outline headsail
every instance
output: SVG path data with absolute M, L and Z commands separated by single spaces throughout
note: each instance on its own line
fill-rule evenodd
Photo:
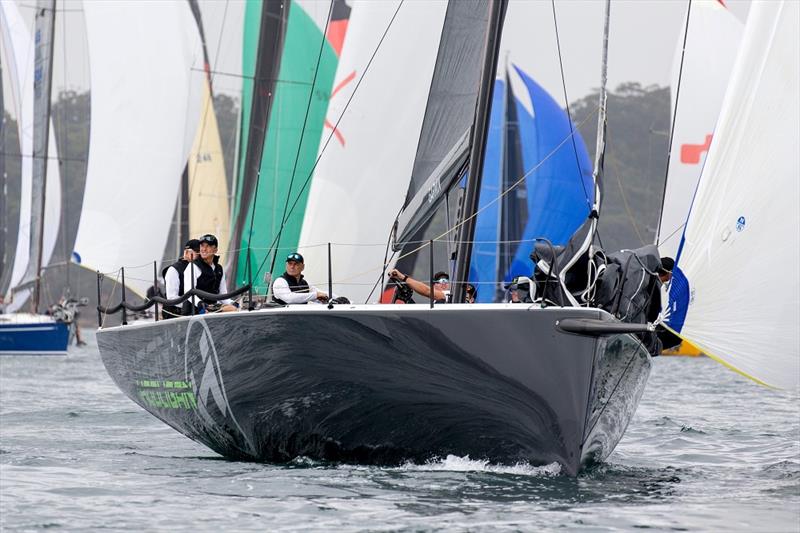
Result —
M 113 272 L 122 265 L 130 266 L 160 260 L 166 241 L 183 169 L 189 153 L 199 117 L 202 93 L 192 70 L 202 68 L 203 60 L 200 39 L 188 5 L 184 2 L 147 4 L 132 1 L 120 2 L 88 2 L 84 4 L 90 57 L 92 118 L 86 188 L 75 250 L 82 258 L 84 267 Z M 152 284 L 150 270 L 147 275 L 131 276 L 129 286 L 142 294 Z
M 438 46 L 446 7 L 445 3 L 404 2 L 395 1 L 377 2 L 358 2 L 353 5 L 347 36 L 338 65 L 336 87 L 331 98 L 323 141 L 336 129 L 315 171 L 299 243 L 306 260 L 306 272 L 310 279 L 321 281 L 327 279 L 327 248 L 304 248 L 329 241 L 345 243 L 378 244 L 386 241 L 407 189 L 433 71 L 435 56 L 429 52 Z M 334 293 L 344 294 L 354 302 L 364 302 L 372 287 L 368 284 L 379 271 L 363 272 L 383 263 L 384 246 L 335 246 L 333 250 L 333 280 L 353 283 L 334 287 Z M 360 79 L 358 92 L 345 109 Z M 374 51 L 376 55 L 365 74 L 365 69 Z M 387 35 L 378 48 L 383 33 Z
M 196 0 L 190 0 L 190 6 L 196 22 L 203 46 L 203 72 L 194 73 L 203 79 L 196 84 L 202 87 L 202 103 L 200 109 L 200 116 L 188 163 L 188 198 L 184 199 L 189 203 L 189 234 L 195 238 L 206 233 L 213 233 L 219 241 L 218 252 L 223 255 L 228 249 L 230 229 L 229 199 L 221 139 L 214 107 L 213 93 L 211 84 L 210 63 L 206 46 L 204 29 L 199 6 Z
M 685 20 L 677 45 L 674 62 L 671 90 L 672 115 L 676 119 L 673 127 L 672 148 L 657 242 L 661 256 L 675 257 L 685 221 L 712 137 L 722 103 L 741 40 L 743 25 L 719 0 L 694 0 L 690 7 L 687 28 Z M 684 32 L 686 39 L 684 48 Z
M 396 241 L 406 241 L 428 221 L 439 201 L 457 179 L 468 158 L 482 71 L 482 59 L 485 51 L 491 2 L 483 0 L 467 0 L 448 4 L 426 110 L 420 135 L 413 169 L 403 211 L 398 220 Z
M 800 141 L 800 3 L 789 0 L 752 4 L 738 57 L 682 239 L 670 292 L 669 326 L 712 357 L 750 377 L 773 387 L 800 388 L 800 283 L 797 272 L 800 256 L 798 245 L 800 221 L 797 147 Z

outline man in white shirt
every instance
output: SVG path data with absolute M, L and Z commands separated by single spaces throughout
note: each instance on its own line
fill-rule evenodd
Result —
M 328 301 L 329 297 L 326 293 L 315 287 L 309 285 L 302 274 L 305 267 L 303 256 L 297 252 L 293 252 L 286 257 L 286 270 L 282 276 L 278 278 L 273 282 L 271 294 L 274 302 L 285 305 L 290 304 L 323 303 Z
M 194 288 L 213 294 L 224 294 L 228 292 L 226 278 L 222 267 L 219 263 L 219 258 L 216 254 L 218 242 L 214 235 L 208 234 L 199 238 L 199 256 L 184 270 L 184 290 L 188 291 Z M 219 312 L 238 311 L 230 298 L 216 301 L 211 300 L 203 301 L 204 307 L 220 305 Z M 189 299 L 195 307 L 195 314 L 200 312 L 199 297 L 193 296 Z
M 186 242 L 182 257 L 175 262 L 161 271 L 165 281 L 166 297 L 169 301 L 175 299 L 183 295 L 185 291 L 183 283 L 183 277 L 186 267 L 197 257 L 200 247 L 200 242 L 196 239 L 192 239 Z M 182 315 L 180 306 L 164 306 L 162 310 L 162 317 L 165 319 L 174 318 Z

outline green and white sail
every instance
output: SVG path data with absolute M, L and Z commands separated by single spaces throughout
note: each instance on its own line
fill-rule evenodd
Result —
M 263 35 L 264 25 L 260 27 L 258 54 L 260 61 L 280 50 L 279 60 L 272 59 L 272 67 L 278 67 L 275 84 L 258 86 L 253 92 L 253 83 L 245 83 L 243 99 L 243 127 L 241 141 L 240 177 L 234 214 L 234 241 L 231 247 L 240 249 L 233 268 L 237 284 L 247 283 L 249 268 L 254 276 L 259 267 L 269 268 L 269 248 L 274 241 L 283 251 L 297 247 L 305 211 L 311 172 L 315 162 L 333 88 L 338 58 L 337 51 L 324 34 L 331 11 L 331 2 L 302 0 L 283 4 L 283 11 L 276 16 L 285 18 L 285 28 L 278 29 L 283 37 L 280 43 L 273 42 L 276 36 Z M 247 56 L 243 69 L 244 76 L 253 76 L 262 80 L 267 76 L 256 75 L 256 64 Z M 257 10 L 268 9 L 276 3 L 266 3 L 263 7 L 247 4 L 246 21 L 262 19 L 251 15 Z M 245 33 L 245 54 L 255 41 L 252 29 L 246 22 Z M 258 150 L 258 142 L 254 142 L 254 134 L 263 135 L 262 150 Z M 254 112 L 257 102 L 263 102 L 258 112 Z M 259 122 L 268 117 L 265 129 Z M 270 72 L 267 67 L 260 72 Z

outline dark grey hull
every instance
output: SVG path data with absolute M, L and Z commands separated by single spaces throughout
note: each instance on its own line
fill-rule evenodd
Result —
M 426 460 L 453 454 L 502 463 L 562 464 L 566 474 L 575 475 L 584 464 L 605 459 L 617 444 L 635 410 L 649 374 L 651 358 L 632 335 L 596 337 L 565 333 L 554 327 L 557 320 L 570 317 L 611 319 L 605 312 L 587 309 L 535 309 L 520 305 L 447 305 L 430 310 L 425 306 L 349 306 L 345 307 L 301 306 L 244 313 L 210 315 L 100 330 L 97 337 L 104 365 L 121 390 L 142 407 L 183 434 L 230 458 L 282 462 L 301 455 L 324 460 L 386 464 Z

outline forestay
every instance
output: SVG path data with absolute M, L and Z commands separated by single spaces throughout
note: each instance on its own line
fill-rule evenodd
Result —
M 675 257 L 686 217 L 712 138 L 722 103 L 741 40 L 743 25 L 719 0 L 693 0 L 689 13 L 688 28 L 685 21 L 678 40 L 673 65 L 671 96 L 674 122 L 671 154 L 657 244 L 662 256 Z M 686 33 L 686 43 L 684 52 L 684 33 Z
M 145 3 L 127 2 L 88 2 L 84 4 L 90 61 L 92 118 L 86 188 L 75 250 L 88 268 L 109 271 L 159 260 L 164 249 L 181 179 L 197 126 L 203 94 L 194 69 L 203 69 L 201 41 L 187 2 Z M 153 283 L 140 274 L 140 279 L 129 279 L 130 287 L 142 293 Z
M 797 148 L 799 142 L 800 106 L 800 3 L 790 1 L 754 3 L 751 8 L 739 54 L 681 244 L 670 293 L 670 326 L 715 359 L 768 386 L 797 389 L 800 385 L 800 286 L 798 282 L 800 214 L 797 207 L 800 196 Z
M 347 35 L 337 69 L 335 90 L 331 98 L 327 122 L 332 128 L 341 119 L 329 143 L 325 144 L 332 130 L 324 130 L 319 163 L 314 174 L 299 243 L 306 260 L 306 275 L 317 284 L 327 280 L 327 248 L 307 246 L 333 241 L 368 245 L 386 242 L 395 217 L 401 206 L 408 186 L 436 56 L 430 52 L 438 46 L 447 3 L 391 2 L 354 2 Z M 333 246 L 333 281 L 350 281 L 348 285 L 334 286 L 334 291 L 362 303 L 369 294 L 372 280 L 379 270 L 365 271 L 382 264 L 385 246 Z M 374 53 L 374 58 L 367 71 L 367 65 Z

